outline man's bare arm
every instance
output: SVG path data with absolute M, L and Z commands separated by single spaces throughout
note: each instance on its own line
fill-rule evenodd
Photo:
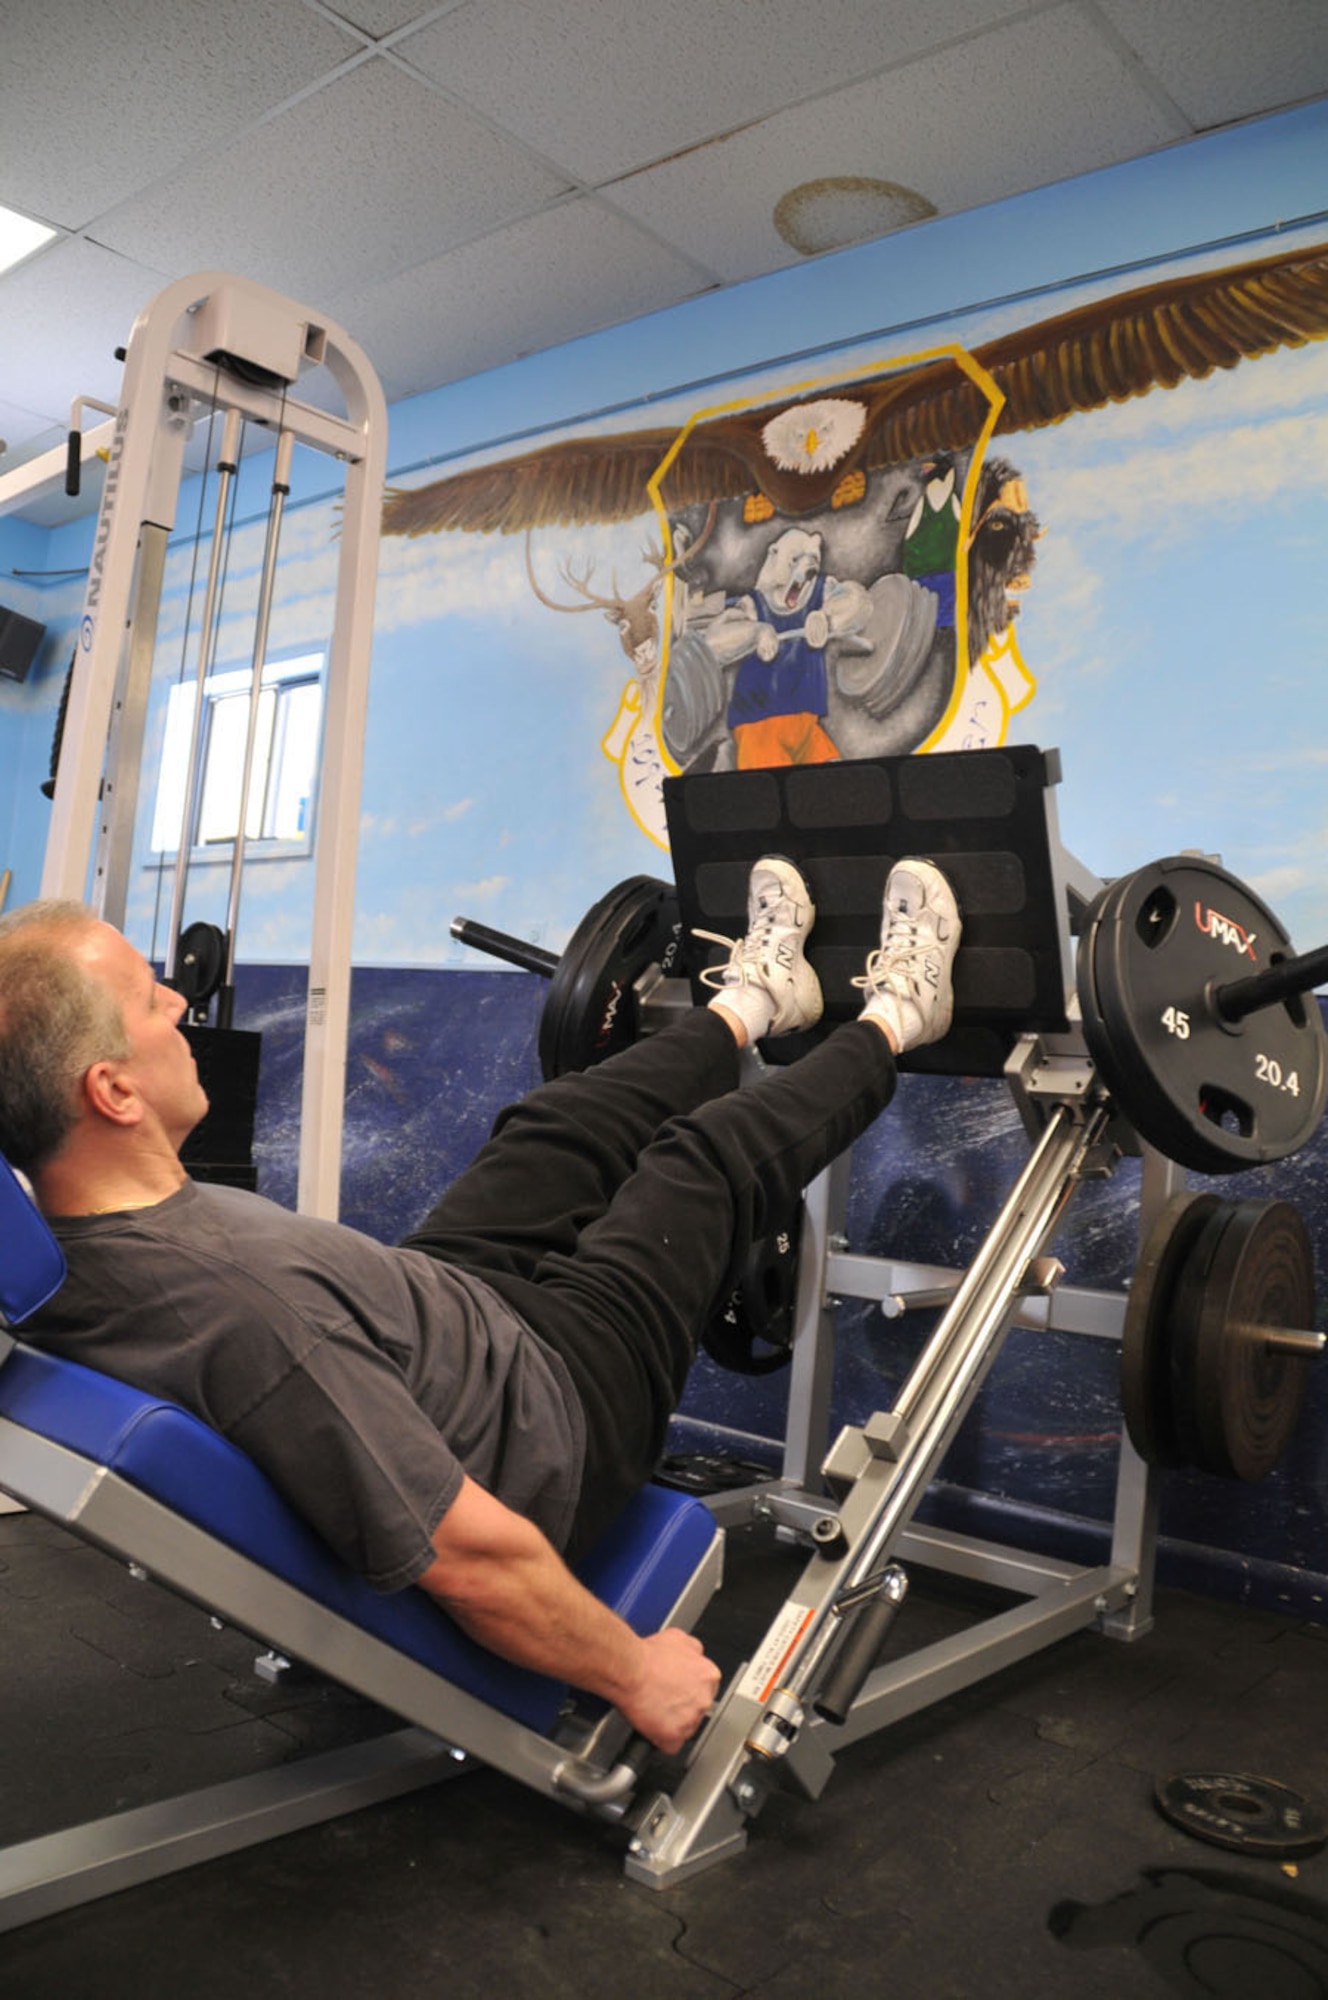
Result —
M 605 1698 L 659 1749 L 675 1753 L 691 1737 L 715 1699 L 721 1676 L 694 1637 L 674 1628 L 643 1638 L 578 1582 L 541 1531 L 468 1478 L 434 1534 L 435 1560 L 418 1581 L 473 1639 L 503 1657 Z

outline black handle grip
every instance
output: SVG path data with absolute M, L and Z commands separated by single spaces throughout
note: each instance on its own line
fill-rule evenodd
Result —
M 71 430 L 68 435 L 65 480 L 65 490 L 67 497 L 76 498 L 81 494 L 81 469 L 82 435 L 81 430 Z
M 558 966 L 559 957 L 532 944 L 468 919 L 457 917 L 450 926 L 452 936 L 464 944 L 549 979 Z
M 812 1705 L 817 1715 L 831 1724 L 844 1723 L 892 1628 L 900 1608 L 900 1600 L 887 1596 L 877 1596 L 851 1617 L 849 1630 Z

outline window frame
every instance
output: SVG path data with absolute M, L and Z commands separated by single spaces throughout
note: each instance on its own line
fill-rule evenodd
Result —
M 257 861 L 312 857 L 317 817 L 326 698 L 326 649 L 305 647 L 265 661 L 261 689 L 276 696 L 265 741 L 261 726 L 255 740 L 248 818 L 252 826 L 258 814 L 259 832 L 245 834 L 244 855 Z M 154 868 L 183 850 L 181 820 L 186 800 L 188 748 L 192 732 L 197 681 L 180 681 L 169 689 L 163 726 L 161 759 L 148 841 L 148 860 Z M 279 784 L 284 740 L 292 710 L 283 698 L 312 685 L 318 692 L 303 828 L 296 834 L 264 834 L 261 829 L 273 799 L 273 753 L 277 753 L 276 775 Z M 207 706 L 199 746 L 200 779 L 193 803 L 194 821 L 187 847 L 190 866 L 232 861 L 236 836 L 231 833 L 203 840 L 199 836 L 209 792 L 209 762 L 212 756 L 217 712 L 223 703 L 241 698 L 246 705 L 252 680 L 252 667 L 229 666 L 216 669 L 203 683 L 202 698 Z M 232 772 L 236 806 L 239 784 Z M 244 736 L 233 753 L 237 764 Z

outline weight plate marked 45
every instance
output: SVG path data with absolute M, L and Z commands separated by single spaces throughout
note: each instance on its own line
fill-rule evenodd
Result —
M 1085 1037 L 1096 1065 L 1122 1112 L 1146 1140 L 1175 1161 L 1205 1174 L 1234 1172 L 1287 1156 L 1306 1142 L 1319 1122 L 1328 1085 L 1328 1045 L 1317 1001 L 1301 994 L 1259 1009 L 1233 1024 L 1220 1017 L 1215 996 L 1222 987 L 1293 955 L 1287 935 L 1268 906 L 1232 874 L 1200 857 L 1176 857 L 1151 864 L 1111 884 L 1089 912 L 1079 947 L 1079 982 Z

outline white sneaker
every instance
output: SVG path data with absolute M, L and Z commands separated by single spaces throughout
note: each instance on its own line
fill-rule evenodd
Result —
M 695 936 L 725 946 L 731 954 L 726 965 L 709 967 L 700 973 L 701 982 L 716 991 L 711 1005 L 721 1004 L 742 1019 L 752 1040 L 809 1028 L 820 1019 L 823 1003 L 819 981 L 803 952 L 816 914 L 807 882 L 793 863 L 780 856 L 765 856 L 755 863 L 749 881 L 747 934 L 737 941 L 699 929 Z
M 959 942 L 961 927 L 956 899 L 942 871 L 927 860 L 912 858 L 897 863 L 886 882 L 880 946 L 869 955 L 865 973 L 852 982 L 869 994 L 862 1014 L 880 1019 L 890 1027 L 900 1052 L 943 1039 L 953 1018 L 952 966 Z

